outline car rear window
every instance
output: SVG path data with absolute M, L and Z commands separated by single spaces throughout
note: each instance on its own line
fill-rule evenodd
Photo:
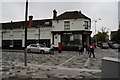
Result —
M 106 43 L 101 43 L 104 45 L 109 45 Z

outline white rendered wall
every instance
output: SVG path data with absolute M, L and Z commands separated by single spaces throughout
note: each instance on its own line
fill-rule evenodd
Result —
M 61 38 L 60 35 L 56 34 L 55 36 L 54 34 L 54 46 L 57 47 L 58 47 L 58 43 L 61 42 Z
M 90 25 L 90 20 L 86 19 L 68 19 L 64 20 L 54 20 L 52 21 L 53 25 L 52 28 L 53 26 L 53 31 L 64 31 L 64 21 L 70 21 L 70 30 L 85 30 L 89 31 L 90 29 L 90 27 L 87 28 L 89 29 L 85 29 L 83 25 L 84 25 L 84 21 L 88 21 L 89 27 Z
M 11 29 L 13 30 L 7 29 L 6 31 L 2 30 L 4 31 L 3 36 L 3 40 L 22 40 L 22 47 L 24 47 L 24 39 L 25 41 L 24 37 L 25 39 L 25 34 L 24 29 L 18 28 L 16 29 Z M 28 28 L 27 31 L 27 39 L 30 40 L 28 39 L 33 39 L 38 40 L 39 33 L 39 29 L 37 28 Z M 45 27 L 47 28 L 42 27 L 44 28 L 40 28 L 40 39 L 51 39 L 51 27 Z M 0 43 L 1 45 L 3 44 L 1 43 Z M 1 36 L 1 35 L 0 34 L 0 36 Z M 1 38 L 0 37 L 0 39 L 1 39 Z

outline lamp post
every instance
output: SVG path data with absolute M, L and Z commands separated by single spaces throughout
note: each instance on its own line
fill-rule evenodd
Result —
M 26 0 L 26 6 L 25 19 L 25 55 L 24 56 L 25 64 L 23 65 L 27 66 L 27 25 L 28 27 L 27 22 L 28 9 L 28 0 Z
M 43 25 L 37 25 L 36 29 L 37 27 L 38 29 L 38 41 L 40 44 L 40 27 Z
M 99 20 L 93 20 L 95 23 L 95 43 L 97 46 L 97 42 L 96 31 L 96 23 L 100 20 L 102 19 L 97 19 Z
M 40 43 L 40 26 L 39 29 L 39 35 L 38 37 L 39 41 L 39 45 Z

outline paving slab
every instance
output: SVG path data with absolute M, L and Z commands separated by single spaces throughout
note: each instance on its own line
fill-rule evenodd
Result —
M 27 66 L 24 66 L 24 53 L 22 52 L 8 52 L 10 51 L 0 53 L 1 56 L 2 54 L 2 58 L 1 62 L 2 68 L 0 68 L 0 69 L 2 72 L 2 77 L 5 78 L 22 78 L 20 77 L 27 78 L 63 78 L 61 79 L 68 78 L 80 79 L 89 78 L 95 78 L 99 79 L 101 76 L 101 62 L 103 57 L 117 57 L 118 55 L 119 54 L 115 51 L 110 49 L 95 49 L 95 52 L 96 58 L 88 58 L 88 54 L 78 55 L 78 52 L 68 51 L 62 51 L 62 53 L 55 52 L 55 55 L 47 54 L 40 54 L 34 53 L 27 54 Z

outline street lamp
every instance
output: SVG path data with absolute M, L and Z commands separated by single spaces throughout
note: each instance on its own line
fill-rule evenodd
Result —
M 28 0 L 26 0 L 26 5 L 25 18 L 25 56 L 24 54 L 25 64 L 23 65 L 27 66 L 27 25 L 28 27 L 27 22 L 28 9 Z
M 40 27 L 43 25 L 37 25 L 36 29 L 37 27 L 38 29 L 38 41 L 40 44 Z
M 100 20 L 102 19 L 97 19 L 99 20 L 93 20 L 95 23 L 95 43 L 97 46 L 97 42 L 96 31 L 96 23 Z

